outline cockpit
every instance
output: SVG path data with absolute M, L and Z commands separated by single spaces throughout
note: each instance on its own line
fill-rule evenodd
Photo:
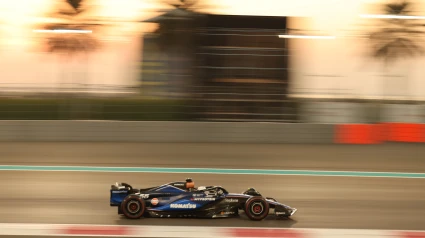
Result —
M 195 190 L 195 183 L 191 178 L 187 178 L 184 182 L 174 182 L 169 184 L 175 187 L 177 187 L 184 190 L 191 191 Z
M 188 178 L 184 181 L 186 182 L 176 182 L 169 184 L 171 185 L 187 191 L 193 192 L 196 191 L 204 191 L 208 193 L 209 194 L 216 194 L 220 195 L 224 193 L 228 193 L 225 189 L 219 186 L 200 186 L 196 188 L 195 186 L 195 182 L 190 178 Z

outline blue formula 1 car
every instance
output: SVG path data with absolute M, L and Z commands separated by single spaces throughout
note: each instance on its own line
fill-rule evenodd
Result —
M 184 217 L 215 218 L 234 217 L 239 215 L 239 211 L 243 210 L 249 219 L 257 221 L 264 219 L 269 215 L 270 209 L 274 209 L 274 215 L 287 218 L 293 215 L 298 210 L 281 203 L 272 198 L 262 196 L 259 192 L 252 188 L 247 190 L 241 194 L 234 193 L 230 193 L 221 186 L 204 186 L 196 188 L 193 180 L 189 178 L 184 182 L 173 182 L 154 187 L 141 189 L 137 189 L 126 183 L 118 183 L 111 185 L 110 194 L 110 206 L 117 206 L 119 214 L 131 219 L 138 219 L 144 217 Z

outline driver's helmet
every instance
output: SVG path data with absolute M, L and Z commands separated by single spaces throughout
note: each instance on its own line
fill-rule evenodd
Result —
M 193 180 L 191 178 L 187 178 L 186 181 L 185 185 L 186 189 L 191 189 L 195 188 L 195 184 Z

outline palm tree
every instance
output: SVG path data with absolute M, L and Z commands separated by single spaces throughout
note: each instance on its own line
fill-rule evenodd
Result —
M 50 53 L 55 53 L 59 58 L 59 62 L 61 62 L 63 67 L 69 67 L 70 62 L 78 55 L 81 53 L 85 60 L 84 65 L 88 68 L 88 61 L 89 53 L 96 50 L 101 46 L 100 41 L 96 36 L 100 28 L 104 26 L 104 24 L 87 16 L 92 9 L 84 4 L 84 0 L 61 0 L 60 5 L 55 8 L 48 16 L 50 19 L 54 19 L 54 23 L 44 24 L 37 30 L 44 30 L 42 35 L 44 50 Z M 87 84 L 87 70 L 85 70 L 84 77 L 77 78 L 80 84 Z M 70 76 L 64 70 L 62 77 Z M 76 83 L 73 79 L 72 86 Z
M 97 49 L 101 46 L 101 42 L 97 39 L 98 32 L 105 24 L 95 19 L 91 19 L 88 15 L 92 9 L 84 4 L 85 0 L 61 0 L 54 10 L 48 14 L 48 18 L 54 19 L 53 23 L 41 25 L 40 29 L 43 33 L 42 37 L 43 41 L 44 50 L 50 53 L 55 53 L 58 57 L 62 67 L 64 67 L 60 79 L 60 89 L 64 88 L 64 78 L 71 78 L 71 85 L 73 88 L 80 84 L 79 89 L 85 88 L 88 83 L 88 72 L 89 54 Z M 64 115 L 65 118 L 76 117 L 82 116 L 87 118 L 89 115 L 77 115 L 82 111 L 79 105 L 74 105 L 64 97 L 64 108 L 58 112 L 71 115 Z M 78 61 L 83 61 L 82 64 L 86 68 L 81 75 L 76 77 L 72 74 L 68 74 L 66 68 L 70 67 L 70 62 L 82 53 L 83 58 L 79 58 Z M 62 91 L 61 96 L 64 96 Z
M 385 71 L 395 62 L 403 58 L 413 57 L 421 55 L 424 53 L 424 49 L 419 45 L 418 40 L 425 33 L 419 28 L 423 27 L 423 24 L 419 24 L 414 20 L 395 18 L 387 18 L 382 20 L 383 25 L 380 25 L 377 30 L 369 34 L 369 37 L 372 49 L 372 57 L 379 60 L 383 61 Z M 388 15 L 409 15 L 412 4 L 406 0 L 401 2 L 389 3 L 384 5 L 383 8 L 384 13 Z M 385 93 L 385 84 L 384 86 L 384 95 Z
M 67 57 L 73 56 L 77 53 L 86 53 L 98 49 L 100 42 L 93 34 L 82 34 L 82 31 L 93 32 L 99 29 L 103 25 L 93 20 L 88 18 L 84 15 L 92 9 L 88 8 L 83 8 L 83 0 L 63 0 L 66 4 L 64 9 L 60 9 L 51 13 L 51 17 L 58 19 L 57 23 L 43 25 L 41 29 L 50 31 L 57 30 L 68 30 L 67 34 L 48 34 L 46 38 L 46 44 L 48 52 L 54 52 L 63 53 Z M 72 33 L 73 30 L 76 33 Z

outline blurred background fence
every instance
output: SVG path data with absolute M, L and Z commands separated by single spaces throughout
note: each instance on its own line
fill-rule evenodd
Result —
M 184 96 L 176 97 L 167 97 L 167 94 L 153 96 L 143 94 L 143 87 L 104 87 L 89 85 L 62 91 L 38 88 L 36 93 L 30 88 L 26 92 L 22 86 L 18 88 L 10 87 L 1 87 L 0 106 L 0 120 L 111 120 L 134 121 L 201 121 L 256 122 L 309 123 L 364 123 L 397 122 L 425 123 L 425 106 L 423 102 L 417 101 L 390 101 L 368 100 L 320 99 L 292 98 L 282 94 L 278 88 L 270 88 L 262 89 L 259 85 L 234 87 L 230 88 L 215 86 L 191 87 Z

